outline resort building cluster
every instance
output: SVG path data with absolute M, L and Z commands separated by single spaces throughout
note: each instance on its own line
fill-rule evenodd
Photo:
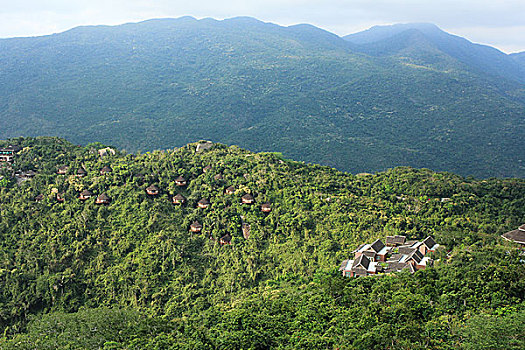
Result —
M 387 236 L 384 243 L 379 239 L 370 244 L 363 244 L 353 251 L 354 257 L 353 259 L 344 260 L 341 264 L 340 270 L 345 277 L 358 277 L 386 273 L 398 272 L 406 269 L 413 273 L 414 272 L 432 265 L 434 261 L 427 254 L 436 250 L 439 246 L 431 236 L 427 237 L 424 241 L 407 240 L 405 236 L 397 235 L 395 236 Z

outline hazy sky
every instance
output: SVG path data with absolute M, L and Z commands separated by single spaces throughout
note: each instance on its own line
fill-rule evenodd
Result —
M 117 24 L 161 17 L 179 17 L 185 15 L 190 15 L 198 18 L 209 17 L 220 19 L 238 16 L 252 16 L 264 21 L 285 25 L 301 23 L 309 23 L 341 35 L 353 33 L 377 24 L 389 24 L 403 22 L 430 22 L 436 24 L 446 31 L 465 37 L 469 40 L 494 46 L 505 52 L 525 51 L 525 0 L 348 0 L 275 0 L 253 1 L 227 0 L 149 0 L 0 0 L 0 37 L 29 36 L 48 34 L 63 31 L 79 25 L 98 24 Z

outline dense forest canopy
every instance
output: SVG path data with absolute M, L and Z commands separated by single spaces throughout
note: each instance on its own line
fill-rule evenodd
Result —
M 235 146 L 189 144 L 184 147 L 141 154 L 107 151 L 102 158 L 97 150 L 107 147 L 99 143 L 80 147 L 58 138 L 16 138 L 0 144 L 21 146 L 12 165 L 2 163 L 0 187 L 0 324 L 2 349 L 271 349 L 426 349 L 487 348 L 518 349 L 523 347 L 525 274 L 523 252 L 499 236 L 525 222 L 525 179 L 496 179 L 480 180 L 427 170 L 402 167 L 371 175 L 353 175 L 330 168 L 291 161 L 276 153 L 253 153 Z M 436 266 L 415 272 L 351 279 L 342 277 L 337 267 L 359 244 L 393 234 L 403 234 L 416 240 L 431 235 L 442 247 L 433 254 Z M 111 203 L 97 206 L 96 199 L 105 193 Z M 243 195 L 253 195 L 254 204 L 242 204 Z M 81 201 L 78 195 L 88 189 L 93 197 Z M 189 232 L 193 222 L 201 223 L 201 232 Z M 177 194 L 187 200 L 181 206 L 172 202 Z M 197 207 L 201 198 L 210 201 L 207 208 Z M 225 235 L 231 235 L 231 244 L 219 244 Z M 270 213 L 261 212 L 263 202 L 271 205 Z M 153 184 L 160 193 L 147 195 Z M 188 183 L 180 186 L 181 175 Z M 60 167 L 65 175 L 56 174 Z
M 431 169 L 481 177 L 525 177 L 525 147 L 520 143 L 525 127 L 525 67 L 518 58 L 446 33 L 435 27 L 411 25 L 387 27 L 378 35 L 374 29 L 355 36 L 342 38 L 310 25 L 284 27 L 250 18 L 221 20 L 184 18 L 162 19 L 116 26 L 79 27 L 60 34 L 31 38 L 0 39 L 0 138 L 50 135 L 64 137 L 79 144 L 101 141 L 130 151 L 164 149 L 206 139 L 259 151 L 281 152 L 288 158 L 321 164 L 356 173 L 381 171 L 400 165 Z

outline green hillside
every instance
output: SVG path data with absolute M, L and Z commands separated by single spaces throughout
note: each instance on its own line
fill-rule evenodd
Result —
M 368 349 L 454 349 L 486 341 L 490 348 L 517 349 L 523 346 L 525 271 L 520 251 L 498 236 L 525 222 L 525 179 L 476 179 L 403 167 L 372 175 L 350 175 L 330 168 L 287 160 L 277 153 L 253 153 L 237 147 L 218 144 L 199 152 L 195 143 L 173 149 L 141 154 L 120 152 L 101 158 L 97 151 L 105 146 L 96 143 L 81 148 L 59 138 L 29 138 L 6 141 L 0 145 L 17 144 L 22 147 L 11 169 L 4 164 L 1 171 L 0 190 L 0 349 Z M 342 278 L 337 267 L 359 244 L 391 234 L 403 234 L 415 240 L 431 235 L 443 248 L 433 254 L 436 267 L 416 272 L 357 279 Z M 95 198 L 104 193 L 112 200 L 109 205 L 96 205 Z M 12 176 L 31 170 L 37 174 L 27 181 Z M 188 201 L 183 205 L 174 205 L 171 198 L 180 193 Z M 249 192 L 255 199 L 255 204 L 241 204 L 241 197 Z M 203 225 L 201 233 L 189 233 L 190 225 L 196 221 Z M 161 193 L 153 197 L 145 193 L 149 185 L 156 185 Z M 78 199 L 80 193 L 88 188 L 94 195 L 85 201 Z M 205 197 L 212 204 L 206 209 L 197 208 L 197 202 Z M 231 235 L 231 245 L 220 245 L 220 238 Z M 261 212 L 262 203 L 271 204 L 271 213 Z M 188 181 L 186 186 L 176 185 L 180 175 Z M 65 175 L 57 175 L 57 168 L 68 166 Z M 86 169 L 87 176 L 76 176 L 79 168 Z M 106 166 L 112 170 L 104 174 L 99 171 Z M 224 191 L 233 185 L 233 195 Z
M 404 40 L 397 41 L 401 55 L 377 55 L 335 35 L 309 25 L 283 27 L 249 18 L 237 18 L 221 21 L 185 17 L 114 26 L 81 27 L 51 36 L 0 40 L 0 137 L 51 135 L 61 136 L 83 145 L 96 141 L 112 144 L 129 151 L 163 149 L 202 139 L 237 145 L 256 151 L 279 151 L 289 158 L 326 165 L 354 173 L 379 171 L 402 165 L 427 168 L 483 177 L 525 177 L 525 148 L 518 143 L 524 130 L 525 98 L 522 80 L 508 79 L 509 75 L 519 77 L 506 64 L 514 60 L 493 49 L 475 50 L 469 45 L 460 46 L 460 56 L 418 34 L 410 37 L 410 46 Z M 393 48 L 383 41 L 385 47 L 373 49 L 392 52 Z

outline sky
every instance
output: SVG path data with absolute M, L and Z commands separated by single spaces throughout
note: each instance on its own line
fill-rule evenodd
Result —
M 374 25 L 415 22 L 426 22 L 433 23 L 450 33 L 462 36 L 474 42 L 490 45 L 508 53 L 521 51 L 525 51 L 525 0 L 274 0 L 252 1 L 230 0 L 97 0 L 0 0 L 0 38 L 43 35 L 61 32 L 80 25 L 94 25 L 101 24 L 112 25 L 164 17 L 178 17 L 188 15 L 198 18 L 210 17 L 220 19 L 241 16 L 250 16 L 264 21 L 285 25 L 308 23 L 340 35 L 346 35 L 366 29 Z

